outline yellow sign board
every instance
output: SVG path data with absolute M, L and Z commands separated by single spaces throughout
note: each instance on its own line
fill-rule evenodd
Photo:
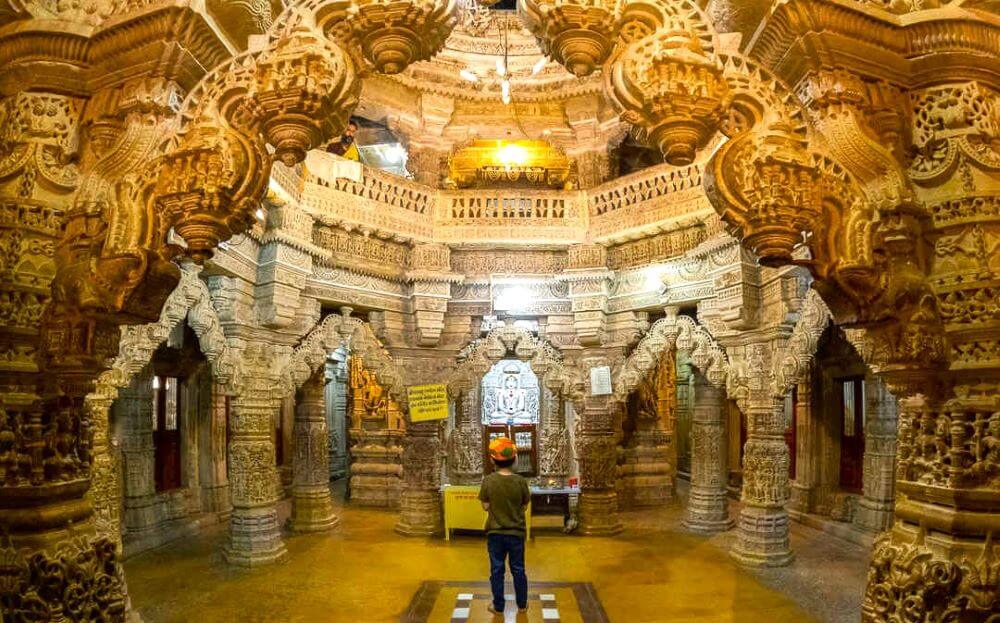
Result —
M 445 384 L 427 384 L 429 385 L 410 386 L 407 391 L 410 421 L 417 422 L 445 419 L 449 416 L 447 390 Z

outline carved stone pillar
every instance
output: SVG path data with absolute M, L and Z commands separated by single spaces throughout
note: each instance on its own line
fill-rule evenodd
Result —
M 333 512 L 329 484 L 329 458 L 327 422 L 325 416 L 325 372 L 321 369 L 299 389 L 298 402 L 295 415 L 292 502 L 292 511 L 288 527 L 295 532 L 316 532 L 326 530 L 337 525 L 340 521 Z
M 227 453 L 226 440 L 228 411 L 225 385 L 211 382 L 211 393 L 208 417 L 203 420 L 200 444 L 202 453 L 200 462 L 202 497 L 202 507 L 209 512 L 228 512 L 231 507 L 227 465 Z
M 277 506 L 279 488 L 274 445 L 274 419 L 281 402 L 272 397 L 273 379 L 264 372 L 250 369 L 245 371 L 239 388 L 231 400 L 229 454 L 231 499 L 233 504 L 228 540 L 223 549 L 224 558 L 232 565 L 250 567 L 276 562 L 284 558 L 287 552 L 281 537 Z M 257 354 L 266 357 L 266 350 Z
M 134 533 L 155 528 L 160 518 L 157 510 L 154 472 L 155 456 L 153 440 L 153 415 L 154 411 L 153 388 L 153 375 L 151 366 L 147 365 L 135 375 L 128 386 L 120 389 L 118 397 L 113 406 L 113 411 L 121 437 L 122 468 L 124 492 L 124 525 L 127 532 Z
M 897 420 L 897 401 L 877 377 L 869 375 L 865 380 L 865 434 L 863 474 L 863 496 L 859 499 L 855 523 L 864 529 L 875 532 L 889 529 L 892 524 L 894 496 Z
M 110 386 L 102 386 L 98 384 L 98 391 L 88 396 L 85 404 L 93 423 L 94 432 L 93 443 L 93 463 L 91 471 L 91 488 L 86 495 L 94 508 L 94 517 L 95 527 L 98 535 L 113 540 L 120 549 L 122 545 L 122 483 L 120 467 L 120 450 L 118 440 L 112 439 L 110 415 L 114 395 L 118 391 Z
M 599 346 L 603 343 L 607 317 L 606 312 L 611 271 L 607 267 L 607 251 L 603 246 L 594 244 L 579 244 L 569 248 L 567 268 L 556 278 L 568 284 L 575 332 L 580 343 L 585 346 Z
M 580 532 L 585 535 L 610 535 L 620 533 L 623 528 L 618 516 L 618 504 L 615 486 L 618 477 L 617 444 L 614 434 L 614 410 L 616 406 L 607 396 L 587 397 L 583 409 L 578 412 L 576 439 L 581 491 L 578 508 L 580 523 Z
M 751 400 L 747 408 L 748 437 L 745 445 L 743 468 L 742 506 L 738 521 L 737 540 L 732 549 L 733 556 L 743 564 L 758 566 L 781 566 L 790 563 L 793 558 L 789 542 L 789 519 L 785 505 L 789 496 L 789 451 L 784 436 L 785 424 L 784 403 L 782 399 L 773 398 L 769 400 Z
M 817 485 L 820 481 L 820 461 L 822 450 L 822 426 L 812 406 L 812 364 L 810 364 L 810 370 L 805 379 L 797 385 L 797 402 L 795 412 L 796 424 L 796 455 L 795 478 L 791 485 L 789 507 L 797 512 L 808 513 L 814 510 Z
M 328 378 L 325 392 L 326 396 L 327 421 L 329 446 L 330 479 L 345 477 L 347 473 L 348 457 L 345 420 L 347 419 L 347 381 L 346 366 L 343 362 L 330 360 L 327 365 L 326 373 Z
M 395 527 L 396 532 L 405 536 L 430 536 L 440 532 L 442 523 L 440 487 L 441 483 L 441 461 L 442 455 L 441 424 L 437 421 L 408 424 L 403 443 L 403 468 L 404 486 L 400 502 L 400 517 Z
M 690 474 L 692 457 L 691 444 L 692 417 L 694 394 L 694 380 L 695 372 L 690 362 L 689 353 L 678 351 L 676 355 L 677 365 L 677 376 L 676 387 L 677 397 L 675 439 L 678 472 Z
M 415 246 L 411 252 L 411 262 L 414 268 L 406 274 L 411 283 L 411 305 L 416 344 L 423 347 L 432 347 L 437 345 L 441 338 L 448 301 L 451 297 L 451 284 L 461 280 L 463 276 L 450 272 L 450 249 L 447 245 L 426 243 Z
M 569 473 L 570 447 L 566 419 L 564 398 L 545 387 L 542 382 L 542 427 L 540 443 L 539 471 L 540 479 L 545 483 L 564 484 Z
M 686 516 L 683 523 L 688 529 L 699 532 L 716 532 L 733 528 L 734 522 L 729 516 L 727 487 L 728 475 L 726 456 L 726 412 L 725 395 L 720 389 L 712 385 L 699 373 L 694 373 L 694 404 L 691 423 L 691 483 Z
M 480 414 L 480 390 L 477 385 L 461 393 L 455 401 L 455 425 L 448 438 L 448 470 L 450 483 L 458 485 L 478 484 L 483 478 L 483 431 Z
M 433 147 L 421 145 L 412 142 L 408 145 L 406 169 L 412 174 L 415 181 L 429 186 L 433 188 L 440 188 L 443 177 L 447 174 L 446 165 L 449 152 L 445 149 L 437 149 Z

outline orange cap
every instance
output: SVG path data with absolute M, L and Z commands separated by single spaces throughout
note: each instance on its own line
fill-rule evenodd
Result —
M 492 440 L 489 445 L 489 453 L 492 459 L 500 461 L 509 460 L 515 458 L 517 454 L 517 448 L 513 441 L 506 437 L 499 437 Z

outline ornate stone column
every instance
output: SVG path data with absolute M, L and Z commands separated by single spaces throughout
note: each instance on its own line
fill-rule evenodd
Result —
M 347 473 L 349 457 L 348 455 L 345 422 L 347 418 L 348 407 L 347 402 L 347 376 L 345 363 L 338 360 L 331 360 L 327 363 L 326 372 L 328 379 L 325 392 L 326 396 L 330 473 L 331 479 L 345 477 Z
M 98 383 L 96 392 L 88 396 L 85 404 L 93 423 L 94 432 L 93 443 L 93 463 L 91 473 L 91 488 L 86 495 L 94 508 L 95 527 L 98 535 L 113 540 L 120 549 L 122 545 L 122 486 L 119 442 L 111 437 L 110 412 L 117 389 Z
M 431 422 L 409 423 L 403 441 L 403 471 L 404 485 L 400 502 L 400 517 L 395 527 L 397 533 L 407 536 L 431 536 L 440 532 L 442 524 L 440 487 L 441 483 L 442 433 L 441 423 L 436 421 Z
M 226 386 L 220 383 L 214 382 L 210 384 L 211 390 L 209 413 L 202 423 L 201 448 L 202 454 L 200 464 L 202 488 L 202 505 L 207 512 L 228 512 L 231 507 L 227 463 L 227 442 L 226 438 L 228 409 L 227 404 Z
M 580 532 L 585 535 L 610 535 L 620 533 L 623 528 L 618 516 L 617 494 L 614 487 L 618 477 L 617 444 L 614 433 L 614 410 L 619 407 L 607 396 L 588 396 L 578 411 L 576 441 L 581 490 L 578 509 L 580 521 Z
M 789 519 L 785 506 L 789 496 L 789 451 L 783 435 L 785 428 L 784 401 L 778 398 L 757 397 L 750 400 L 746 411 L 748 435 L 744 450 L 742 504 L 737 526 L 737 539 L 732 550 L 733 556 L 743 564 L 758 566 L 781 566 L 790 563 L 793 557 L 789 542 Z
M 709 383 L 702 374 L 692 371 L 694 399 L 691 423 L 691 483 L 686 516 L 683 522 L 688 529 L 698 532 L 715 532 L 727 530 L 733 527 L 734 521 L 729 517 L 727 488 L 728 474 L 726 455 L 726 405 L 723 391 Z
M 268 372 L 275 363 L 273 349 L 255 343 L 248 346 L 243 354 L 244 368 L 231 403 L 229 454 L 231 500 L 233 505 L 228 539 L 223 549 L 224 558 L 232 565 L 250 567 L 276 562 L 284 558 L 287 553 L 281 535 L 277 509 L 279 493 L 274 440 L 274 417 L 280 406 L 280 400 L 275 394 L 276 378 Z
M 863 496 L 859 499 L 855 523 L 866 530 L 880 532 L 891 527 L 893 515 L 897 429 L 897 401 L 877 376 L 869 375 L 865 380 L 865 448 L 863 470 Z
M 789 507 L 797 512 L 808 513 L 814 510 L 816 490 L 821 479 L 820 472 L 820 459 L 822 452 L 822 426 L 812 406 L 812 371 L 814 363 L 810 365 L 805 377 L 797 386 L 796 423 L 796 457 L 795 478 L 791 485 Z
M 483 478 L 483 432 L 479 410 L 480 400 L 480 390 L 477 385 L 462 392 L 455 400 L 455 425 L 448 438 L 448 461 L 449 479 L 452 484 L 478 484 Z
M 148 530 L 156 526 L 159 518 L 156 506 L 155 478 L 154 474 L 155 458 L 153 439 L 153 374 L 150 364 L 135 375 L 128 386 L 120 389 L 118 397 L 112 407 L 115 419 L 119 423 L 124 495 L 124 525 L 127 532 L 133 533 Z
M 542 420 L 543 424 L 540 441 L 539 474 L 542 481 L 546 483 L 550 482 L 564 484 L 569 473 L 570 447 L 565 411 L 565 404 L 563 398 L 545 386 L 542 381 Z
M 340 521 L 333 512 L 329 484 L 330 473 L 327 423 L 325 415 L 325 371 L 321 369 L 299 389 L 293 434 L 294 440 L 292 510 L 288 525 L 293 532 L 316 532 L 326 530 L 337 525 Z

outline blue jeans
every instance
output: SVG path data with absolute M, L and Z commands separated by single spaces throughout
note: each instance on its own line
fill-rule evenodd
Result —
M 503 612 L 505 605 L 504 590 L 505 558 L 508 559 L 514 587 L 517 606 L 522 609 L 527 607 L 527 578 L 525 570 L 524 554 L 525 550 L 525 537 L 502 534 L 489 534 L 487 538 L 487 546 L 491 565 L 490 582 L 492 591 L 494 608 L 499 612 Z

